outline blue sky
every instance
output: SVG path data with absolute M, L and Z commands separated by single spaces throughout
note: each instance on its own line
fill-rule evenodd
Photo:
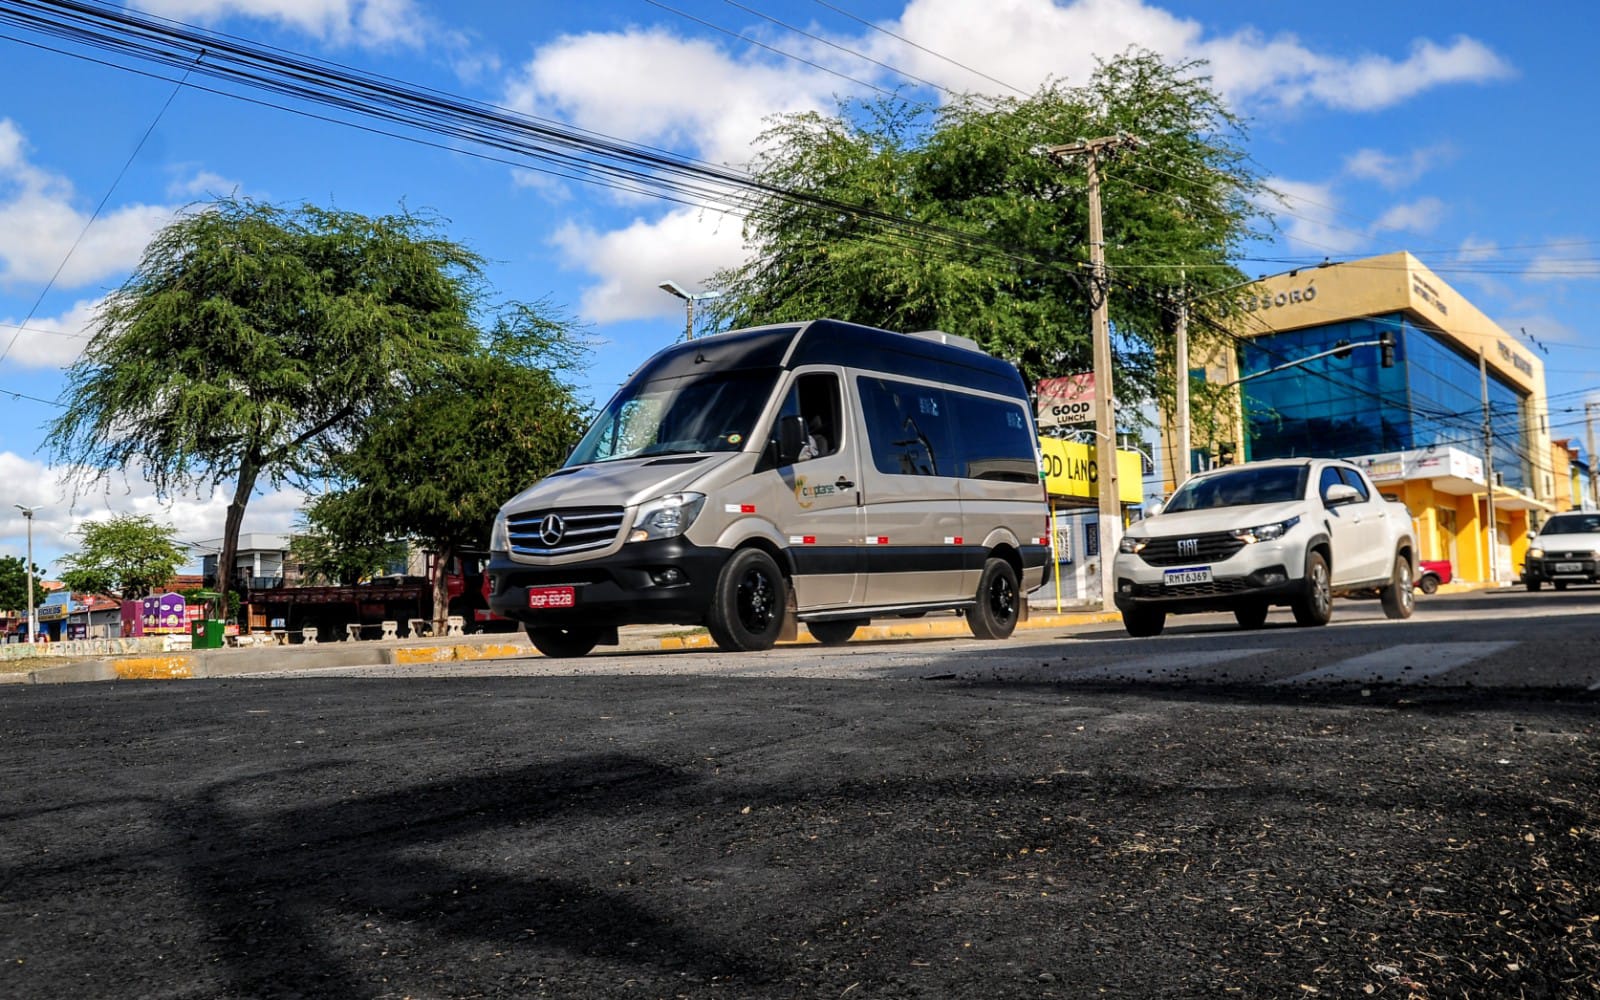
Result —
M 1600 270 L 1592 180 L 1596 158 L 1590 126 L 1597 75 L 1590 41 L 1600 16 L 1588 3 L 1504 5 L 1353 0 L 1337 5 L 1111 0 L 601 0 L 575 4 L 424 0 L 139 0 L 127 7 L 716 163 L 742 164 L 765 115 L 833 106 L 836 98 L 928 80 L 954 90 L 1032 89 L 1049 76 L 1080 83 L 1099 57 L 1140 45 L 1172 59 L 1203 59 L 1234 110 L 1250 122 L 1249 154 L 1286 203 L 1274 206 L 1280 231 L 1239 263 L 1247 273 L 1274 273 L 1296 262 L 1410 250 L 1513 334 L 1522 328 L 1545 349 L 1553 437 L 1582 436 L 1582 409 L 1600 369 L 1589 327 Z M 310 202 L 370 213 L 426 209 L 447 220 L 446 233 L 485 255 L 499 296 L 558 303 L 586 324 L 598 343 L 586 390 L 602 401 L 640 359 L 682 333 L 682 303 L 656 288 L 666 278 L 690 288 L 742 256 L 738 218 L 523 171 L 458 150 L 420 145 L 175 84 L 178 72 L 138 63 L 145 76 L 40 48 L 61 43 L 0 23 L 0 504 L 0 554 L 23 554 L 25 523 L 12 504 L 35 505 L 34 558 L 45 566 L 77 545 L 72 533 L 84 519 L 137 511 L 174 525 L 181 540 L 217 538 L 229 490 L 162 501 L 133 469 L 84 494 L 40 447 L 66 368 L 83 348 L 96 303 L 125 279 L 149 236 L 194 201 L 231 192 L 277 202 Z M 303 498 L 287 492 L 253 499 L 244 530 L 287 531 Z

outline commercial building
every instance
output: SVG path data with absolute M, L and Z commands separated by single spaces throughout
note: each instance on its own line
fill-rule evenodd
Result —
M 1227 318 L 1235 346 L 1206 369 L 1206 379 L 1238 383 L 1237 410 L 1224 416 L 1220 440 L 1198 441 L 1196 451 L 1241 461 L 1302 456 L 1346 458 L 1364 466 L 1382 491 L 1406 503 L 1414 516 L 1421 559 L 1450 559 L 1459 579 L 1515 580 L 1532 526 L 1540 514 L 1558 509 L 1554 446 L 1550 436 L 1544 371 L 1541 359 L 1410 254 L 1402 253 L 1309 268 L 1263 279 L 1245 290 L 1241 308 Z M 1570 463 L 1560 471 L 1568 498 L 1572 496 Z M 1339 353 L 1296 365 L 1325 351 Z

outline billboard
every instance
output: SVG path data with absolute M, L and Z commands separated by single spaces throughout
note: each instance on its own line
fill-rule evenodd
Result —
M 1037 387 L 1037 423 L 1042 428 L 1095 422 L 1095 389 L 1093 372 L 1088 372 L 1075 375 L 1040 380 Z

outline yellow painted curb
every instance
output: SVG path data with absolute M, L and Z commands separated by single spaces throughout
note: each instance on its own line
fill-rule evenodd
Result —
M 394 664 L 401 665 L 507 658 L 535 655 L 536 651 L 530 648 L 512 643 L 495 643 L 491 644 L 460 644 L 444 646 L 401 647 L 394 650 Z
M 164 657 L 126 657 L 115 660 L 112 665 L 116 677 L 120 679 L 163 680 L 172 679 L 193 679 L 192 658 L 187 656 L 166 656 Z

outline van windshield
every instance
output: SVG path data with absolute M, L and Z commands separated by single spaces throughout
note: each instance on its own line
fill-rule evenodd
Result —
M 752 369 L 629 383 L 602 411 L 566 462 L 567 467 L 635 457 L 742 450 L 751 439 L 754 427 L 770 397 L 779 373 L 777 369 Z

